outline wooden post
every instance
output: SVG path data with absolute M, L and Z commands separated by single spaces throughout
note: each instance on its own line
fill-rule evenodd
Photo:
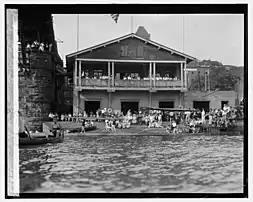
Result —
M 80 94 L 78 90 L 77 93 L 77 111 L 78 115 L 77 116 L 79 115 L 79 111 L 80 99 Z
M 110 62 L 108 62 L 108 88 L 110 88 L 110 80 L 111 76 L 110 69 Z
M 74 69 L 74 86 L 78 85 L 77 84 L 77 60 L 75 60 Z
M 108 99 L 108 108 L 111 108 L 111 92 L 109 92 Z
M 112 88 L 114 85 L 114 62 L 112 62 Z
M 183 87 L 183 63 L 180 63 L 181 75 L 181 87 Z
M 156 63 L 153 63 L 153 69 L 154 83 L 154 88 L 156 88 Z
M 206 68 L 204 68 L 204 81 L 205 87 L 205 91 L 207 91 L 207 84 L 206 79 L 207 81 L 206 77 L 207 79 L 206 74 Z
M 79 61 L 79 86 L 81 86 L 81 61 Z
M 152 92 L 149 92 L 149 107 L 152 107 Z
M 181 108 L 182 104 L 182 92 L 180 92 L 180 98 L 179 102 L 180 101 L 179 105 Z
M 152 86 L 152 63 L 149 63 L 149 75 L 150 85 L 150 89 Z
M 184 76 L 185 88 L 187 88 L 187 76 L 186 65 L 186 61 L 184 64 Z

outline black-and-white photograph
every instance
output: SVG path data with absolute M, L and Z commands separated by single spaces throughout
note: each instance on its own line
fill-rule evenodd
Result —
M 31 7 L 31 12 L 27 12 L 29 5 L 23 9 L 6 9 L 6 18 L 7 46 L 13 38 L 14 56 L 13 63 L 8 63 L 8 69 L 17 79 L 13 86 L 17 85 L 18 99 L 13 123 L 19 123 L 14 131 L 16 144 L 8 143 L 18 147 L 11 149 L 19 155 L 11 164 L 18 169 L 19 193 L 196 193 L 219 194 L 245 193 L 244 155 L 246 151 L 244 143 L 246 134 L 244 128 L 247 99 L 245 88 L 245 53 L 245 13 L 211 13 L 153 13 L 147 14 L 105 13 L 63 13 L 41 10 L 40 6 Z M 11 94 L 8 99 L 14 99 Z M 11 105 L 16 105 L 12 100 Z

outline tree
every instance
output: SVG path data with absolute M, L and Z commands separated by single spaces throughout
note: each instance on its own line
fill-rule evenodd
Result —
M 238 81 L 240 78 L 240 76 L 238 72 L 242 71 L 242 67 L 239 67 L 231 66 L 231 68 L 227 68 L 229 67 L 228 65 L 224 66 L 220 62 L 216 61 L 204 60 L 203 61 L 191 63 L 188 67 L 193 68 L 193 67 L 198 69 L 198 74 L 196 74 L 193 78 L 191 82 L 191 87 L 190 85 L 189 90 L 201 90 L 201 91 L 205 89 L 205 71 L 207 74 L 207 71 L 202 70 L 205 69 L 209 69 L 210 90 L 217 90 L 215 89 L 224 90 L 233 90 L 235 89 L 235 85 Z

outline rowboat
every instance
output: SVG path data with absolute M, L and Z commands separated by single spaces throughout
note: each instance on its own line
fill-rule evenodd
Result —
M 45 133 L 34 133 L 30 134 L 30 137 L 32 138 L 27 137 L 23 138 L 19 138 L 19 144 L 20 146 L 25 145 L 41 145 L 49 143 L 60 143 L 64 141 L 64 131 L 60 131 L 60 133 L 58 137 L 53 137 L 53 134 L 46 135 Z

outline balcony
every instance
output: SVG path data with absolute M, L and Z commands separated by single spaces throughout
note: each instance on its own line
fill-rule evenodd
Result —
M 180 90 L 183 88 L 185 88 L 182 84 L 180 80 L 156 80 L 154 83 L 154 80 L 142 80 L 144 79 L 138 80 L 120 80 L 118 79 L 114 80 L 114 84 L 110 78 L 110 80 L 106 79 L 100 79 L 82 78 L 81 81 L 81 86 L 76 85 L 78 86 L 75 87 L 79 87 L 82 89 L 109 89 L 111 88 L 117 90 L 148 90 L 152 89 L 161 90 Z
M 115 88 L 151 88 L 150 83 L 150 81 L 148 80 L 115 80 L 114 85 Z
M 180 80 L 174 80 L 176 81 L 172 80 L 156 80 L 155 83 L 155 87 L 160 89 L 161 88 L 173 88 L 171 89 L 175 88 L 179 88 L 183 87 Z
M 81 81 L 81 86 L 84 87 L 100 88 L 108 88 L 108 79 L 96 79 L 86 78 L 82 78 Z

